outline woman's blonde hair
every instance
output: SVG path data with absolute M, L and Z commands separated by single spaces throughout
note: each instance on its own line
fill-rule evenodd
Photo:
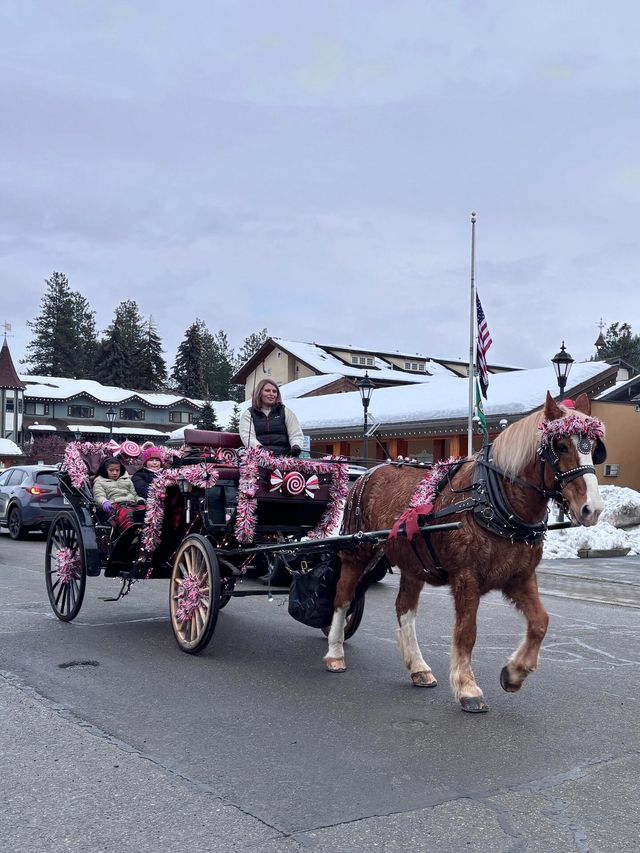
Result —
M 252 395 L 252 407 L 257 410 L 260 410 L 262 404 L 261 399 L 262 391 L 266 385 L 271 385 L 275 387 L 277 391 L 277 396 L 275 405 L 283 404 L 283 402 L 278 384 L 273 379 L 263 379 L 257 385 Z

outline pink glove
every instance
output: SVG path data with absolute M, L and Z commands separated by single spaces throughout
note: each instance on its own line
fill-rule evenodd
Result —
M 111 502 L 107 500 L 103 502 L 101 507 L 104 512 L 109 512 L 112 510 L 113 506 L 112 502 Z

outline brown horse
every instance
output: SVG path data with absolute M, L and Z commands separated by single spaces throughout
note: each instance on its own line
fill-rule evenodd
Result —
M 585 394 L 557 406 L 549 393 L 544 407 L 505 429 L 489 447 L 470 458 L 442 470 L 446 471 L 436 488 L 425 480 L 425 470 L 386 464 L 364 475 L 352 488 L 345 516 L 345 533 L 389 529 L 396 523 L 402 533 L 378 546 L 400 571 L 400 584 L 395 606 L 399 625 L 397 636 L 402 656 L 415 686 L 434 687 L 437 683 L 419 648 L 415 626 L 419 597 L 424 584 L 450 586 L 455 608 L 450 674 L 451 689 L 465 711 L 477 713 L 489 710 L 472 671 L 471 658 L 476 638 L 476 618 L 480 597 L 491 590 L 498 590 L 523 613 L 528 625 L 524 639 L 501 671 L 500 683 L 507 692 L 518 692 L 527 676 L 537 668 L 539 650 L 548 627 L 548 615 L 540 600 L 535 571 L 540 560 L 549 500 L 556 500 L 580 525 L 595 525 L 603 508 L 593 464 L 604 461 L 603 424 L 590 416 L 590 401 Z M 343 646 L 346 615 L 360 579 L 376 557 L 376 545 L 360 543 L 354 549 L 341 551 L 342 568 L 335 599 L 326 664 L 328 671 L 341 672 L 346 669 Z M 428 521 L 463 521 L 460 530 L 423 535 L 416 530 L 418 518 Z

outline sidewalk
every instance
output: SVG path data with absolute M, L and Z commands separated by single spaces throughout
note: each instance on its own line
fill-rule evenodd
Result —
M 541 593 L 545 594 L 640 608 L 640 555 L 613 558 L 557 559 L 542 560 L 537 570 L 538 583 Z

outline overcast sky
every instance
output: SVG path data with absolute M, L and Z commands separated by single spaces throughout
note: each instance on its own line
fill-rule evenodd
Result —
M 99 329 L 107 327 L 117 302 L 133 297 L 157 323 L 170 365 L 186 328 L 197 316 L 226 331 L 234 347 L 257 328 L 286 338 L 467 358 L 469 333 L 470 211 L 477 209 L 477 283 L 494 342 L 489 361 L 540 367 L 558 350 L 562 337 L 576 360 L 591 356 L 599 322 L 627 321 L 640 334 L 638 203 L 640 196 L 640 8 L 636 0 L 607 2 L 404 0 L 104 0 L 4 0 L 0 6 L 2 99 L 0 231 L 1 322 L 13 323 L 12 351 L 17 362 L 30 338 L 25 322 L 37 315 L 46 277 L 61 270 L 96 309 Z

